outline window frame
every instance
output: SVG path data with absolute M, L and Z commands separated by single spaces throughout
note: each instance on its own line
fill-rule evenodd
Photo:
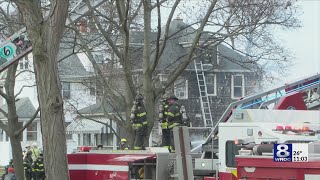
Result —
M 20 60 L 19 63 L 19 70 L 28 70 L 29 68 L 29 61 L 28 56 L 26 56 Z
M 174 92 L 175 96 L 179 99 L 188 99 L 188 80 L 185 78 L 179 78 L 175 81 L 174 86 Z M 177 94 L 177 88 L 178 90 L 177 86 L 181 83 L 177 84 L 177 80 L 178 82 L 179 80 L 183 80 L 184 82 L 182 83 L 185 83 L 185 87 L 184 87 L 185 89 L 185 93 L 184 91 L 185 95 L 183 97 Z
M 29 141 L 38 141 L 38 122 L 34 122 L 30 124 L 26 129 L 26 140 Z M 29 135 L 27 135 L 31 133 L 32 134 L 36 134 L 36 139 L 29 139 Z M 36 129 L 37 130 L 29 130 L 30 127 L 31 129 L 32 125 L 34 125 Z
M 70 99 L 71 97 L 71 83 L 69 82 L 62 82 L 62 95 L 63 99 Z M 68 89 L 65 89 L 65 85 L 68 85 Z
M 232 75 L 231 80 L 231 97 L 232 99 L 236 99 L 244 97 L 245 93 L 245 82 L 244 75 L 242 74 L 235 74 L 237 75 Z M 239 86 L 234 86 L 234 81 L 235 77 L 238 77 L 241 76 L 242 82 L 241 91 L 242 89 L 241 96 L 242 97 L 237 97 L 233 94 L 235 93 L 234 88 L 237 87 L 241 87 Z
M 205 76 L 206 85 L 207 95 L 210 96 L 217 96 L 217 78 L 216 74 L 212 73 L 206 73 Z M 213 81 L 214 94 L 212 94 L 208 93 L 208 83 L 207 78 L 209 74 L 210 76 L 213 75 L 213 77 L 214 83 Z

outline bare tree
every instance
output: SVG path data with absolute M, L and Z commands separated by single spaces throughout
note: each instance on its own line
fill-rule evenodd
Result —
M 16 103 L 19 99 L 15 99 L 21 92 L 24 88 L 23 86 L 20 91 L 15 94 L 14 89 L 15 87 L 16 77 L 22 73 L 16 73 L 17 71 L 18 62 L 9 67 L 7 71 L 3 72 L 5 75 L 5 83 L 4 81 L 5 92 L 1 91 L 0 90 L 0 94 L 4 99 L 7 105 L 7 110 L 0 109 L 0 111 L 6 119 L 7 123 L 0 121 L 0 128 L 5 131 L 10 139 L 13 161 L 17 178 L 20 179 L 24 179 L 24 173 L 22 152 L 21 141 L 22 133 L 33 121 L 37 116 L 40 109 L 38 108 L 33 116 L 26 122 L 24 126 L 20 127 L 17 114 Z M 4 10 L 4 6 L 0 8 L 0 14 L 3 24 L 2 23 L 3 28 L 0 33 L 5 35 L 14 34 L 14 30 L 21 28 L 21 24 L 19 23 L 21 20 L 19 17 L 19 12 L 10 12 Z M 7 9 L 11 8 L 11 4 L 6 4 Z
M 174 15 L 182 8 L 187 8 L 181 0 L 170 1 L 150 0 L 125 1 L 121 0 L 117 1 L 111 1 L 102 9 L 96 10 L 91 7 L 87 0 L 85 0 L 91 10 L 90 15 L 90 19 L 94 21 L 95 25 L 101 36 L 92 41 L 92 36 L 88 36 L 82 33 L 78 30 L 76 25 L 68 27 L 76 32 L 76 36 L 82 50 L 87 56 L 92 64 L 104 92 L 103 99 L 108 100 L 117 104 L 124 104 L 126 113 L 125 117 L 109 117 L 120 126 L 125 127 L 128 132 L 132 132 L 130 124 L 126 123 L 129 118 L 130 109 L 132 105 L 134 97 L 140 89 L 146 98 L 145 102 L 148 114 L 147 116 L 149 129 L 149 133 L 154 124 L 155 110 L 156 101 L 165 90 L 171 87 L 176 80 L 192 61 L 199 58 L 199 52 L 202 52 L 209 47 L 215 47 L 222 43 L 229 44 L 232 49 L 247 57 L 245 61 L 240 61 L 236 59 L 227 59 L 233 62 L 242 65 L 246 68 L 246 64 L 257 64 L 261 61 L 266 61 L 278 64 L 286 63 L 288 59 L 283 57 L 287 55 L 285 50 L 279 45 L 274 45 L 273 37 L 269 30 L 279 27 L 292 28 L 299 27 L 299 23 L 295 17 L 296 7 L 284 0 L 275 1 L 265 0 L 260 1 L 254 0 L 238 0 L 240 1 L 229 0 L 196 1 L 197 5 L 201 5 L 203 11 L 195 12 L 185 11 L 186 14 L 191 12 L 191 25 L 196 28 L 185 37 L 188 41 L 186 45 L 188 47 L 186 53 L 176 59 L 170 60 L 171 64 L 164 69 L 159 69 L 159 64 L 165 61 L 162 57 L 166 49 L 171 48 L 167 46 L 169 41 L 180 37 L 181 32 L 191 26 L 182 27 L 180 31 L 176 32 L 171 32 L 170 27 Z M 93 49 L 98 46 L 103 47 L 108 57 L 115 57 L 107 60 L 110 62 L 118 61 L 123 68 L 117 69 L 118 76 L 120 74 L 123 81 L 124 87 L 122 91 L 113 86 L 109 80 L 115 76 L 110 71 L 100 67 L 95 58 Z M 134 54 L 129 40 L 138 29 L 143 31 L 143 41 L 138 49 L 144 53 L 141 59 L 136 59 L 131 55 Z M 251 41 L 253 48 L 257 49 L 254 54 L 247 54 L 240 43 L 245 41 L 250 36 L 254 36 L 255 39 Z M 168 74 L 168 79 L 165 86 L 157 86 L 159 73 L 164 73 Z M 135 85 L 133 75 L 139 70 L 143 70 L 139 77 L 143 80 L 142 87 Z M 152 25 L 152 18 L 151 13 L 155 12 L 157 20 L 155 41 L 151 36 L 154 32 Z M 162 22 L 164 5 L 169 8 L 169 12 L 163 28 L 161 28 Z M 97 45 L 97 41 L 103 41 L 107 43 Z M 211 30 L 206 32 L 205 28 Z
M 61 86 L 58 74 L 57 65 L 57 55 L 59 51 L 59 45 L 63 34 L 66 18 L 68 12 L 69 0 L 50 0 L 48 15 L 44 16 L 43 10 L 41 6 L 41 1 L 35 0 L 26 1 L 22 0 L 14 0 L 22 15 L 26 26 L 28 36 L 32 43 L 33 49 L 34 65 L 38 90 L 38 96 L 41 112 L 41 120 L 42 136 L 44 144 L 44 159 L 46 175 L 47 179 L 55 179 L 58 177 L 61 179 L 69 179 L 66 152 L 66 140 L 63 110 L 63 100 L 61 94 Z

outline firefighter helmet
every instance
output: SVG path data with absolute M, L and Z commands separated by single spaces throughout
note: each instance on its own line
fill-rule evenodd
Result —
M 139 94 L 135 97 L 135 101 L 137 101 L 138 102 L 143 100 L 145 98 L 141 95 L 143 94 Z
M 178 100 L 178 98 L 173 94 L 171 95 L 166 99 L 170 100 L 168 99 Z
M 161 101 L 164 102 L 168 99 L 168 97 L 165 93 L 162 97 Z

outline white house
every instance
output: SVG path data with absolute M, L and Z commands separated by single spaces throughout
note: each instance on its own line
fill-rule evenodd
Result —
M 96 103 L 95 89 L 88 85 L 86 80 L 92 76 L 91 68 L 86 65 L 86 69 L 83 64 L 86 62 L 85 56 L 72 55 L 59 62 L 58 66 L 62 88 L 62 95 L 64 99 L 64 106 L 66 126 L 77 116 L 77 111 L 74 109 L 81 109 Z M 19 61 L 15 89 L 15 94 L 19 94 L 17 97 L 18 101 L 16 102 L 18 115 L 21 126 L 30 119 L 38 107 L 37 90 L 35 83 L 35 77 L 33 71 L 33 66 L 32 53 Z M 34 121 L 23 133 L 21 141 L 23 150 L 26 144 L 32 144 L 36 143 L 41 149 L 42 143 L 40 123 L 40 115 Z M 4 131 L 0 129 L 0 152 L 1 156 L 0 161 L 0 165 L 7 165 L 9 161 L 12 157 L 11 153 L 10 140 Z M 85 132 L 74 132 L 79 134 L 67 135 L 67 145 L 68 153 L 72 152 L 77 146 L 82 145 Z M 0 88 L 3 88 L 5 77 L 5 72 L 0 75 Z M 6 112 L 6 105 L 4 100 L 0 97 L 0 105 Z M 67 56 L 68 52 L 64 51 L 59 53 L 60 58 Z M 6 122 L 5 118 L 0 112 L 0 120 Z M 92 143 L 88 145 L 96 145 Z M 82 129 L 85 131 L 89 129 Z

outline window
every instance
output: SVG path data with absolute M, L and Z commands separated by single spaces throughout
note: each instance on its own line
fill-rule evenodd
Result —
M 88 134 L 83 134 L 83 146 L 91 146 L 91 134 L 87 133 Z
M 188 97 L 188 80 L 186 80 L 183 78 L 178 78 L 175 83 L 174 92 L 177 97 L 177 98 L 182 99 L 187 99 Z
M 218 95 L 216 93 L 216 75 L 214 74 L 206 74 L 205 81 L 206 79 L 207 90 L 207 94 L 210 96 L 214 96 Z
M 225 162 L 227 167 L 236 167 L 235 158 L 235 156 L 239 154 L 239 152 L 237 152 L 241 149 L 233 142 L 235 141 L 227 141 L 226 144 L 226 151 L 225 156 L 226 162 Z
M 91 96 L 95 96 L 96 94 L 96 83 L 94 82 L 90 82 L 89 84 L 89 88 L 90 94 Z
M 31 123 L 27 128 L 27 141 L 37 141 L 37 122 L 33 122 L 35 123 Z
M 245 93 L 244 92 L 244 76 L 242 75 L 234 75 L 232 76 L 231 85 L 232 83 L 231 90 L 231 95 L 233 99 L 239 98 L 243 97 Z
M 20 70 L 25 70 L 29 68 L 29 65 L 28 56 L 26 56 L 20 60 L 19 65 Z
M 73 138 L 73 134 L 67 133 L 66 134 L 66 139 L 68 140 L 72 140 Z M 66 127 L 72 123 L 70 122 L 65 122 L 65 128 L 68 128 Z
M 95 137 L 96 141 L 96 145 L 111 146 L 113 145 L 113 134 L 111 133 L 104 133 L 102 134 L 98 134 L 94 135 L 97 137 Z
M 168 79 L 168 74 L 159 74 L 160 85 L 163 87 L 165 87 L 167 83 Z
M 71 89 L 70 86 L 70 82 L 63 82 L 62 85 L 62 95 L 64 99 L 70 99 L 71 95 L 71 91 L 70 93 Z
M 201 58 L 203 64 L 206 65 L 218 65 L 218 58 L 217 47 L 213 47 L 215 48 L 209 48 L 206 50 L 205 51 Z

